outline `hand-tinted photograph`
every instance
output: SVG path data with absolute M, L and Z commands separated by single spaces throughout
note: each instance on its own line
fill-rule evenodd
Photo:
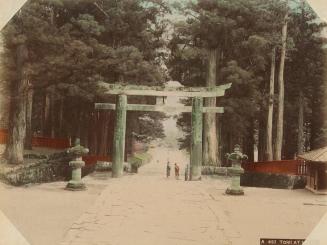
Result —
M 327 244 L 327 88 L 327 0 L 13 0 L 0 0 L 0 245 L 323 245 Z

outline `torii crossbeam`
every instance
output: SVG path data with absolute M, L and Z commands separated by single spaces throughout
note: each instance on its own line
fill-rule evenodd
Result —
M 231 87 L 231 83 L 215 87 L 179 87 L 141 86 L 123 85 L 115 84 L 99 83 L 99 87 L 105 95 L 117 95 L 116 104 L 102 103 L 95 103 L 95 109 L 100 110 L 116 110 L 116 118 L 113 147 L 113 158 L 112 177 L 118 177 L 122 176 L 125 151 L 126 114 L 129 111 L 180 112 L 192 112 L 192 132 L 190 164 L 191 168 L 190 175 L 190 180 L 197 180 L 201 179 L 202 153 L 202 147 L 203 113 L 223 113 L 225 108 L 219 107 L 203 107 L 203 98 L 210 97 L 217 97 L 224 96 L 226 90 Z M 192 98 L 192 106 L 176 106 L 154 105 L 131 104 L 127 104 L 127 95 L 150 96 L 167 96 L 190 97 Z

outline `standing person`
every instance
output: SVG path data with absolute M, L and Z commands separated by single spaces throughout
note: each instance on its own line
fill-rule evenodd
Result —
M 179 165 L 178 167 L 177 163 L 175 163 L 175 178 L 178 179 L 179 179 Z
M 170 169 L 171 169 L 169 161 L 167 162 L 166 173 L 166 174 L 167 179 L 170 175 Z
M 185 170 L 185 181 L 187 181 L 189 177 L 189 164 L 187 164 Z

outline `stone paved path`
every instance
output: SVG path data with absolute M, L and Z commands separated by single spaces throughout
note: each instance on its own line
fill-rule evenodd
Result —
M 181 155 L 173 158 L 181 165 L 181 177 L 178 181 L 172 175 L 168 180 L 165 176 L 165 163 L 162 159 L 169 156 L 169 152 L 161 152 L 159 156 L 157 153 L 158 163 L 155 158 L 152 163 L 141 168 L 139 174 L 127 176 L 120 179 L 109 179 L 110 183 L 92 208 L 85 213 L 79 220 L 75 222 L 68 232 L 62 245 L 119 245 L 136 244 L 145 245 L 210 245 L 229 244 L 224 234 L 219 220 L 213 213 L 205 200 L 210 197 L 202 191 L 204 182 L 184 182 L 183 177 L 184 164 L 187 160 Z
M 203 177 L 203 181 L 191 182 L 183 180 L 184 165 L 188 160 L 183 152 L 170 151 L 164 147 L 159 150 L 152 149 L 153 160 L 150 164 L 143 166 L 138 174 L 125 176 L 119 179 L 113 179 L 104 175 L 88 176 L 85 180 L 87 184 L 94 178 L 106 183 L 106 187 L 94 203 L 71 227 L 65 235 L 61 245 L 221 245 L 252 245 L 259 244 L 260 238 L 306 238 L 327 210 L 327 201 L 325 197 L 315 195 L 305 190 L 281 190 L 261 188 L 245 188 L 245 196 L 232 196 L 224 195 L 224 191 L 229 183 L 229 179 L 222 177 Z M 165 166 L 168 158 L 172 164 L 176 161 L 181 166 L 181 178 L 177 181 L 172 175 L 168 180 L 165 176 Z

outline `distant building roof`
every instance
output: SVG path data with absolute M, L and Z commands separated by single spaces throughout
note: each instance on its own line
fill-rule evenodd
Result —
M 327 162 L 327 146 L 325 147 L 318 149 L 307 152 L 298 156 L 300 158 L 308 161 L 321 162 Z

